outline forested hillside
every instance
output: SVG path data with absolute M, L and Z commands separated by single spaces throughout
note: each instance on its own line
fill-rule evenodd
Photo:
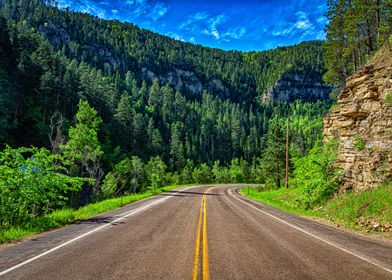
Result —
M 8 179 L 1 182 L 0 195 L 4 200 L 3 213 L 22 212 L 28 215 L 38 215 L 64 205 L 76 206 L 107 197 L 158 188 L 164 184 L 223 182 L 270 182 L 277 186 L 282 186 L 284 171 L 286 118 L 290 120 L 290 144 L 292 158 L 299 158 L 309 153 L 310 149 L 321 139 L 322 118 L 329 108 L 328 95 L 330 88 L 322 83 L 321 78 L 324 73 L 323 49 L 322 42 L 306 42 L 290 47 L 283 47 L 268 51 L 247 53 L 206 48 L 174 40 L 139 28 L 131 24 L 103 20 L 93 16 L 59 9 L 39 0 L 5 0 L 1 2 L 0 25 L 0 136 L 1 148 L 8 146 L 0 155 L 0 176 Z M 16 193 L 9 190 L 19 188 L 20 192 L 47 193 L 49 197 L 39 197 L 42 202 L 34 202 L 25 197 L 13 197 Z M 23 173 L 42 174 L 41 181 L 33 181 Z M 42 150 L 22 148 L 31 146 L 42 147 Z M 295 94 L 289 95 L 291 81 Z M 16 223 L 5 219 L 4 225 Z M 12 203 L 20 198 L 21 203 Z
M 313 216 L 323 217 L 335 223 L 352 228 L 369 231 L 390 232 L 392 220 L 392 173 L 392 125 L 391 121 L 392 111 L 392 77 L 391 64 L 392 42 L 392 2 L 388 0 L 352 1 L 328 0 L 328 23 L 327 28 L 325 61 L 328 70 L 323 78 L 335 86 L 333 97 L 337 101 L 324 120 L 324 143 L 313 148 L 308 155 L 298 159 L 290 159 L 294 166 L 290 181 L 291 190 L 275 190 L 263 192 L 254 191 L 250 196 L 259 200 L 290 211 L 303 214 L 306 210 Z
M 3 69 L 3 87 L 8 87 L 10 96 L 4 96 L 8 113 L 2 117 L 2 141 L 19 145 L 49 145 L 48 135 L 51 117 L 58 111 L 68 120 L 72 120 L 76 110 L 76 104 L 80 98 L 87 99 L 105 121 L 107 144 L 114 147 L 119 146 L 125 151 L 146 158 L 152 155 L 163 155 L 167 161 L 171 154 L 180 153 L 184 157 L 200 162 L 211 162 L 216 159 L 226 161 L 234 157 L 245 157 L 249 160 L 263 148 L 261 136 L 266 135 L 271 108 L 260 106 L 259 101 L 264 92 L 278 80 L 280 75 L 288 71 L 315 75 L 324 73 L 321 42 L 305 43 L 297 46 L 258 53 L 225 52 L 184 43 L 140 29 L 130 24 L 102 20 L 88 15 L 59 10 L 42 5 L 40 1 L 3 1 L 2 37 Z M 182 81 L 182 86 L 173 86 L 165 77 L 178 70 L 187 71 L 189 81 Z
M 344 87 L 346 79 L 357 71 L 360 67 L 366 63 L 369 59 L 386 41 L 392 31 L 392 4 L 390 0 L 353 1 L 327 0 L 328 10 L 327 16 L 329 20 L 329 24 L 327 28 L 326 53 L 326 66 L 328 71 L 325 75 L 325 80 L 336 86 L 337 92 Z

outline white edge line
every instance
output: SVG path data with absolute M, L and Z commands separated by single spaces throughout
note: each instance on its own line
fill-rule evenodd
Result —
M 230 196 L 243 203 L 252 208 L 269 216 L 274 219 L 278 220 L 278 221 L 306 234 L 333 247 L 339 249 L 344 252 L 356 257 L 377 267 L 382 269 L 390 273 L 392 273 L 392 269 L 390 269 L 368 258 L 341 247 L 333 243 L 315 235 L 309 232 L 282 219 L 277 217 L 250 204 L 237 197 L 232 193 L 231 189 L 227 189 Z
M 189 186 L 191 187 L 182 188 L 172 195 L 163 198 L 139 208 L 125 212 L 123 216 L 114 220 L 109 223 L 94 229 L 90 231 L 76 237 L 51 249 L 40 254 L 25 261 L 0 272 L 0 277 L 14 270 L 34 261 L 59 249 L 87 236 L 113 224 L 142 211 L 158 204 L 170 198 L 171 198 L 182 190 L 196 187 L 198 186 Z

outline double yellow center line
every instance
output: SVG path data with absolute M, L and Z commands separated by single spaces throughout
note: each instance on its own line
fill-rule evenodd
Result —
M 208 248 L 207 233 L 207 227 L 206 204 L 206 191 L 203 195 L 200 207 L 199 219 L 198 221 L 196 241 L 194 258 L 193 275 L 193 280 L 198 280 L 199 270 L 199 266 L 201 235 L 202 233 L 202 280 L 210 280 L 209 273 Z

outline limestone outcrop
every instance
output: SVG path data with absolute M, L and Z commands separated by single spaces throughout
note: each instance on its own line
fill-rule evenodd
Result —
M 306 72 L 287 72 L 282 74 L 275 84 L 265 92 L 262 96 L 262 103 L 269 104 L 274 101 L 281 101 L 292 102 L 297 99 L 302 100 L 308 102 L 313 102 L 319 100 L 328 100 L 333 87 L 331 87 L 323 83 L 322 76 L 320 73 Z
M 341 187 L 341 192 L 350 189 L 359 192 L 376 187 L 392 175 L 392 104 L 386 103 L 386 96 L 392 94 L 392 52 L 389 46 L 385 46 L 363 67 L 354 75 L 347 80 L 346 85 L 338 97 L 337 106 L 331 110 L 324 120 L 324 134 L 326 138 L 338 137 L 339 147 L 336 165 L 344 170 L 344 175 Z

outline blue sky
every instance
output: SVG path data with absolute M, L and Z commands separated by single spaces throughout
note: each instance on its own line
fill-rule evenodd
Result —
M 324 15 L 326 11 L 326 5 L 325 0 L 286 0 L 280 1 L 268 0 L 218 1 L 156 0 L 58 0 L 59 7 L 68 7 L 72 10 L 90 13 L 105 19 L 116 19 L 133 23 L 143 28 L 163 34 L 179 40 L 227 50 L 237 50 L 246 51 L 272 49 L 278 46 L 291 45 L 305 40 L 324 39 L 325 35 L 324 30 L 327 21 Z

